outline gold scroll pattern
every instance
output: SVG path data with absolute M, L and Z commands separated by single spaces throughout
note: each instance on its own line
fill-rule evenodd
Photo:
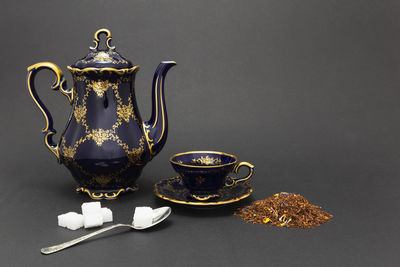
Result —
M 119 94 L 119 83 L 132 81 L 130 77 L 121 77 L 114 83 L 100 80 L 96 81 L 89 80 L 84 76 L 74 75 L 74 81 L 81 81 L 86 83 L 86 91 L 82 98 L 80 106 L 78 103 L 78 96 L 75 91 L 76 96 L 73 115 L 77 123 L 83 126 L 86 134 L 78 140 L 72 146 L 67 146 L 65 137 L 61 137 L 61 150 L 66 165 L 73 165 L 86 175 L 93 178 L 84 186 L 92 186 L 99 185 L 104 188 L 113 178 L 118 183 L 121 178 L 117 177 L 132 166 L 143 166 L 142 155 L 145 150 L 145 136 L 143 135 L 139 140 L 139 146 L 136 148 L 130 148 L 116 133 L 118 127 L 124 123 L 128 123 L 132 119 L 136 121 L 140 126 L 140 121 L 135 115 L 131 97 L 128 98 L 128 105 L 123 104 L 122 99 Z M 90 173 L 77 163 L 75 156 L 78 147 L 89 140 L 93 140 L 97 146 L 102 146 L 104 142 L 110 140 L 118 144 L 124 151 L 128 158 L 128 163 L 122 168 L 116 172 L 105 175 L 101 174 Z M 89 94 L 93 91 L 98 97 L 102 97 L 107 90 L 111 89 L 117 101 L 117 119 L 111 129 L 91 129 L 86 121 L 87 109 L 86 105 Z

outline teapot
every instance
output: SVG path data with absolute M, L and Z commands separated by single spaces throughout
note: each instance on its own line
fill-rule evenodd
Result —
M 173 61 L 162 61 L 157 68 L 154 75 L 152 87 L 152 113 L 149 121 L 143 123 L 136 102 L 134 85 L 135 75 L 139 68 L 120 55 L 111 44 L 112 37 L 109 29 L 100 29 L 94 33 L 94 46 L 90 46 L 90 52 L 82 59 L 67 67 L 73 77 L 73 88 L 68 88 L 61 69 L 56 64 L 49 62 L 40 62 L 28 67 L 27 85 L 29 93 L 45 117 L 46 125 L 42 131 L 44 135 L 44 144 L 56 157 L 59 163 L 67 166 L 78 185 L 75 191 L 87 193 L 92 199 L 114 199 L 121 193 L 138 190 L 136 181 L 140 175 L 144 166 L 155 156 L 160 152 L 166 142 L 168 130 L 168 124 L 164 93 L 165 77 L 170 68 L 177 64 Z M 72 106 L 72 112 L 58 143 L 53 142 L 52 137 L 56 132 L 53 126 L 53 120 L 49 111 L 40 99 L 34 85 L 35 76 L 43 69 L 51 70 L 57 78 L 50 89 L 58 90 L 65 95 Z M 106 35 L 105 45 L 106 49 L 102 50 L 98 47 L 102 33 Z

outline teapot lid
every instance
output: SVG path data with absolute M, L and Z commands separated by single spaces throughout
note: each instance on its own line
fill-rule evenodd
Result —
M 74 68 L 84 69 L 85 68 L 113 68 L 118 69 L 129 68 L 133 67 L 132 63 L 128 60 L 122 57 L 119 53 L 115 51 L 115 46 L 111 46 L 111 39 L 112 39 L 110 30 L 106 29 L 100 29 L 95 32 L 93 41 L 95 45 L 91 47 L 89 47 L 91 51 L 83 58 L 74 63 L 71 67 Z M 103 33 L 106 34 L 106 43 L 107 49 L 102 50 L 98 49 L 100 40 L 99 36 Z

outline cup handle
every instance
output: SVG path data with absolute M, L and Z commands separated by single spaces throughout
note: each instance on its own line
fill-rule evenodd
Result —
M 249 173 L 246 177 L 240 178 L 234 178 L 232 176 L 230 182 L 225 182 L 225 186 L 228 187 L 236 185 L 238 183 L 243 182 L 250 179 L 252 176 L 254 172 L 254 168 L 255 166 L 247 162 L 240 162 L 240 163 L 236 165 L 234 169 L 234 173 L 237 174 L 240 167 L 244 166 L 249 168 Z

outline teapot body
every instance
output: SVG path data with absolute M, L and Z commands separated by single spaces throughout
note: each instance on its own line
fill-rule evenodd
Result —
M 68 67 L 72 73 L 74 82 L 74 97 L 72 114 L 66 128 L 61 137 L 59 145 L 60 157 L 61 162 L 71 171 L 72 175 L 79 185 L 77 190 L 85 191 L 93 198 L 105 196 L 111 198 L 122 192 L 130 190 L 136 190 L 136 180 L 139 176 L 144 166 L 149 161 L 150 156 L 142 121 L 137 107 L 134 89 L 135 67 L 122 73 L 115 70 L 82 70 Z
M 61 70 L 56 64 L 49 62 L 40 62 L 28 67 L 27 85 L 29 93 L 45 118 L 46 124 L 43 130 L 45 146 L 55 155 L 59 162 L 65 165 L 71 172 L 78 185 L 76 190 L 84 192 L 94 199 L 112 199 L 117 197 L 120 193 L 137 190 L 136 181 L 140 175 L 145 164 L 160 152 L 166 142 L 168 130 L 168 125 L 164 91 L 165 77 L 170 68 L 177 64 L 173 61 L 162 61 L 158 66 L 154 74 L 152 90 L 152 113 L 149 121 L 143 122 L 136 103 L 134 83 L 136 73 L 139 68 L 121 56 L 111 44 L 111 32 L 106 29 L 100 29 L 94 35 L 94 46 L 90 48 L 91 52 L 67 68 L 72 72 L 74 87 L 69 90 Z M 39 97 L 34 86 L 34 81 L 37 73 L 44 69 L 52 71 L 57 79 L 51 88 L 59 91 L 67 97 L 72 106 L 72 112 L 66 127 L 62 134 L 59 142 L 53 142 L 52 138 L 56 132 L 54 128 L 51 114 Z M 98 49 L 101 34 L 106 34 L 106 50 Z

